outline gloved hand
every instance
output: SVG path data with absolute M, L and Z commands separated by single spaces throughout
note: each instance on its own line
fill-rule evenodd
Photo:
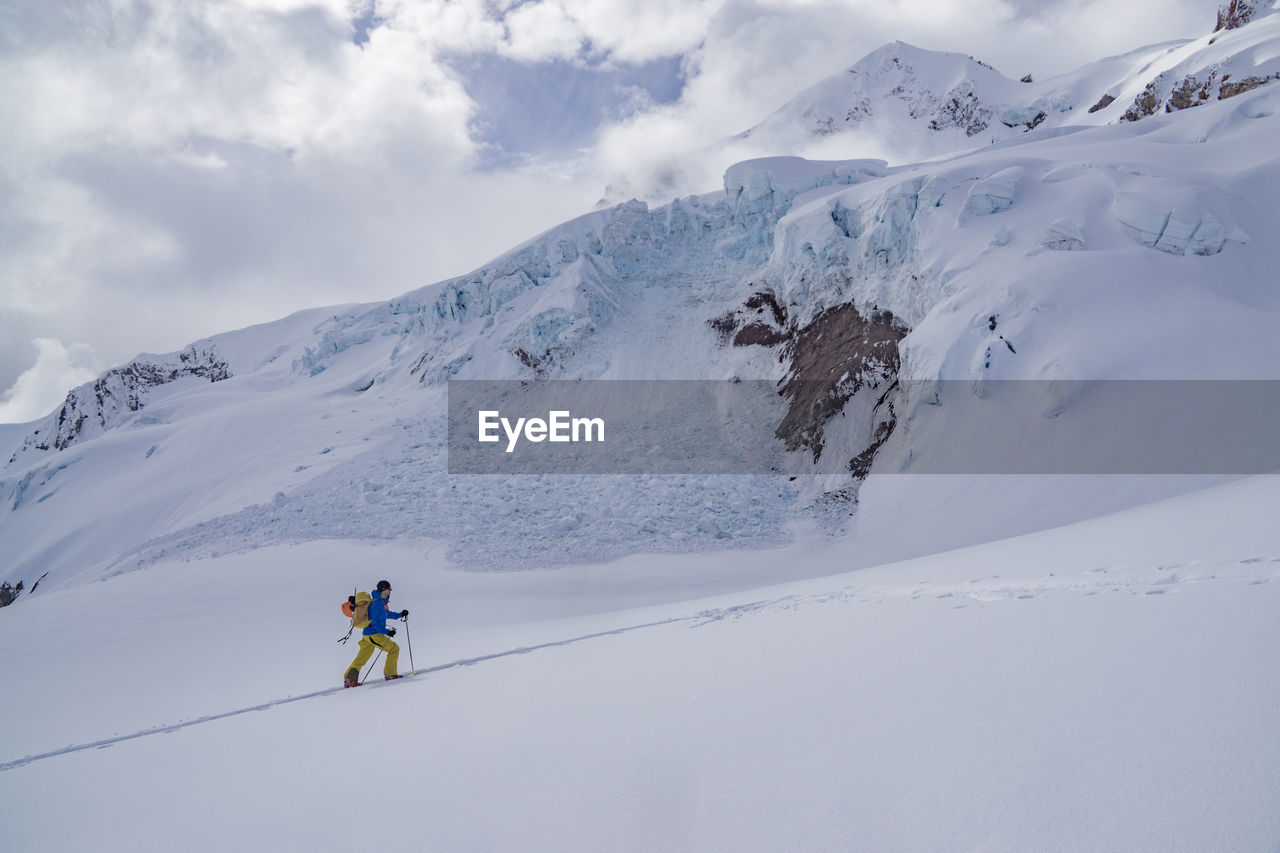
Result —
M 409 615 L 409 611 L 407 609 L 401 611 L 400 618 L 405 619 Z
M 396 629 L 392 628 L 387 628 L 387 632 L 389 636 L 394 637 L 396 634 Z

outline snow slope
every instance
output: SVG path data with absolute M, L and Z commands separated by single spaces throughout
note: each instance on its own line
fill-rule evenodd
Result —
M 633 558 L 607 581 L 584 568 L 517 576 L 513 585 L 444 570 L 439 559 L 396 546 L 302 545 L 164 566 L 33 599 L 0 622 L 9 682 L 23 687 L 0 736 L 0 847 L 15 850 L 133 850 L 161 844 L 191 851 L 227 849 L 348 850 L 347 821 L 377 824 L 380 849 L 555 850 L 1079 849 L 1272 851 L 1280 842 L 1280 739 L 1272 722 L 1280 691 L 1277 663 L 1280 539 L 1269 520 L 1280 479 L 1259 477 L 1042 533 L 868 570 L 731 595 L 634 609 L 645 558 Z M 409 608 L 418 666 L 434 670 L 397 685 L 326 691 L 351 652 L 331 642 L 341 620 L 329 591 L 348 578 L 393 576 L 393 602 Z M 717 571 L 767 560 L 809 561 L 838 573 L 849 549 L 820 538 L 783 549 L 675 559 L 685 569 Z

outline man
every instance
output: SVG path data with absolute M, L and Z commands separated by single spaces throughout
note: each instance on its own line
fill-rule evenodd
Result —
M 398 673 L 398 659 L 399 647 L 391 638 L 395 633 L 395 629 L 386 627 L 387 617 L 405 619 L 408 615 L 407 609 L 396 612 L 387 609 L 392 587 L 388 580 L 380 580 L 372 594 L 368 607 L 368 624 L 364 628 L 357 655 L 344 677 L 344 687 L 358 686 L 361 669 L 377 649 L 386 652 L 386 662 L 384 666 L 384 680 L 402 678 Z

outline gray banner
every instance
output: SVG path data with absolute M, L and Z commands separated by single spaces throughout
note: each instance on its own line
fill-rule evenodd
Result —
M 755 474 L 826 475 L 868 470 L 877 474 L 1248 474 L 1280 471 L 1280 380 L 964 381 L 909 381 L 853 388 L 823 380 L 804 392 L 793 382 L 787 397 L 773 381 L 631 380 L 449 381 L 449 474 Z

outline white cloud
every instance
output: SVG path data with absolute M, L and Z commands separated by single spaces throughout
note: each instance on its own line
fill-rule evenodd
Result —
M 9 0 L 0 7 L 0 296 L 0 386 L 26 368 L 13 343 L 33 338 L 86 341 L 113 364 L 142 351 L 172 351 L 197 338 L 316 305 L 386 298 L 474 267 L 539 231 L 586 210 L 615 176 L 670 177 L 669 193 L 713 189 L 725 164 L 697 153 L 759 121 L 797 92 L 893 38 L 976 55 L 1012 75 L 1048 73 L 1155 40 L 1198 34 L 1209 26 L 1213 10 L 1197 3 L 993 0 L 792 0 L 210 0 L 196 4 L 177 0 Z M 485 150 L 476 138 L 485 121 L 453 60 L 478 53 L 527 62 L 531 75 L 549 58 L 594 68 L 682 55 L 687 86 L 676 104 L 658 104 L 639 93 L 621 93 L 604 115 L 617 117 L 581 150 L 545 153 L 505 172 L 477 171 Z
M 920 0 L 910 3 L 890 3 L 874 0 L 728 0 L 706 24 L 702 39 L 686 60 L 689 81 L 678 103 L 658 106 L 601 129 L 594 162 L 602 179 L 629 187 L 631 191 L 656 201 L 673 193 L 712 190 L 733 158 L 792 152 L 766 152 L 730 147 L 709 155 L 706 148 L 754 125 L 808 86 L 847 67 L 886 42 L 900 39 L 924 48 L 971 54 L 1015 78 L 1031 71 L 1038 79 L 1073 69 L 1089 61 L 1159 41 L 1198 35 L 1212 27 L 1212 10 L 1190 0 L 1172 4 L 1147 1 L 1118 5 L 1100 0 L 1071 0 L 1059 3 L 1016 3 L 1003 0 Z
M 38 352 L 35 364 L 20 375 L 12 386 L 0 396 L 0 423 L 22 423 L 34 420 L 48 414 L 63 402 L 68 390 L 93 379 L 103 370 L 103 363 L 90 345 L 79 343 L 65 346 L 58 339 L 38 338 L 32 341 Z
M 374 10 L 341 2 L 131 2 L 56 4 L 27 0 L 0 11 L 0 226 L 0 325 L 22 335 L 89 341 L 113 363 L 139 352 L 175 350 L 191 340 L 314 305 L 386 298 L 480 264 L 511 245 L 585 209 L 598 195 L 598 187 L 567 187 L 551 174 L 477 175 L 470 170 L 478 152 L 470 131 L 476 110 L 459 77 L 440 57 L 449 49 L 497 49 L 504 31 L 479 2 L 379 4 Z M 348 14 L 372 11 L 381 22 L 359 46 Z M 21 368 L 8 347 L 0 377 L 13 378 Z
M 613 0 L 607 3 L 596 0 L 559 0 L 558 4 L 578 25 L 594 50 L 616 62 L 640 63 L 661 57 L 683 53 L 694 48 L 702 41 L 710 21 L 725 4 L 725 0 Z
M 505 19 L 508 35 L 502 52 L 512 58 L 525 61 L 533 61 L 575 57 L 582 48 L 584 35 L 577 22 L 570 18 L 558 3 L 540 2 L 523 5 L 513 10 Z

